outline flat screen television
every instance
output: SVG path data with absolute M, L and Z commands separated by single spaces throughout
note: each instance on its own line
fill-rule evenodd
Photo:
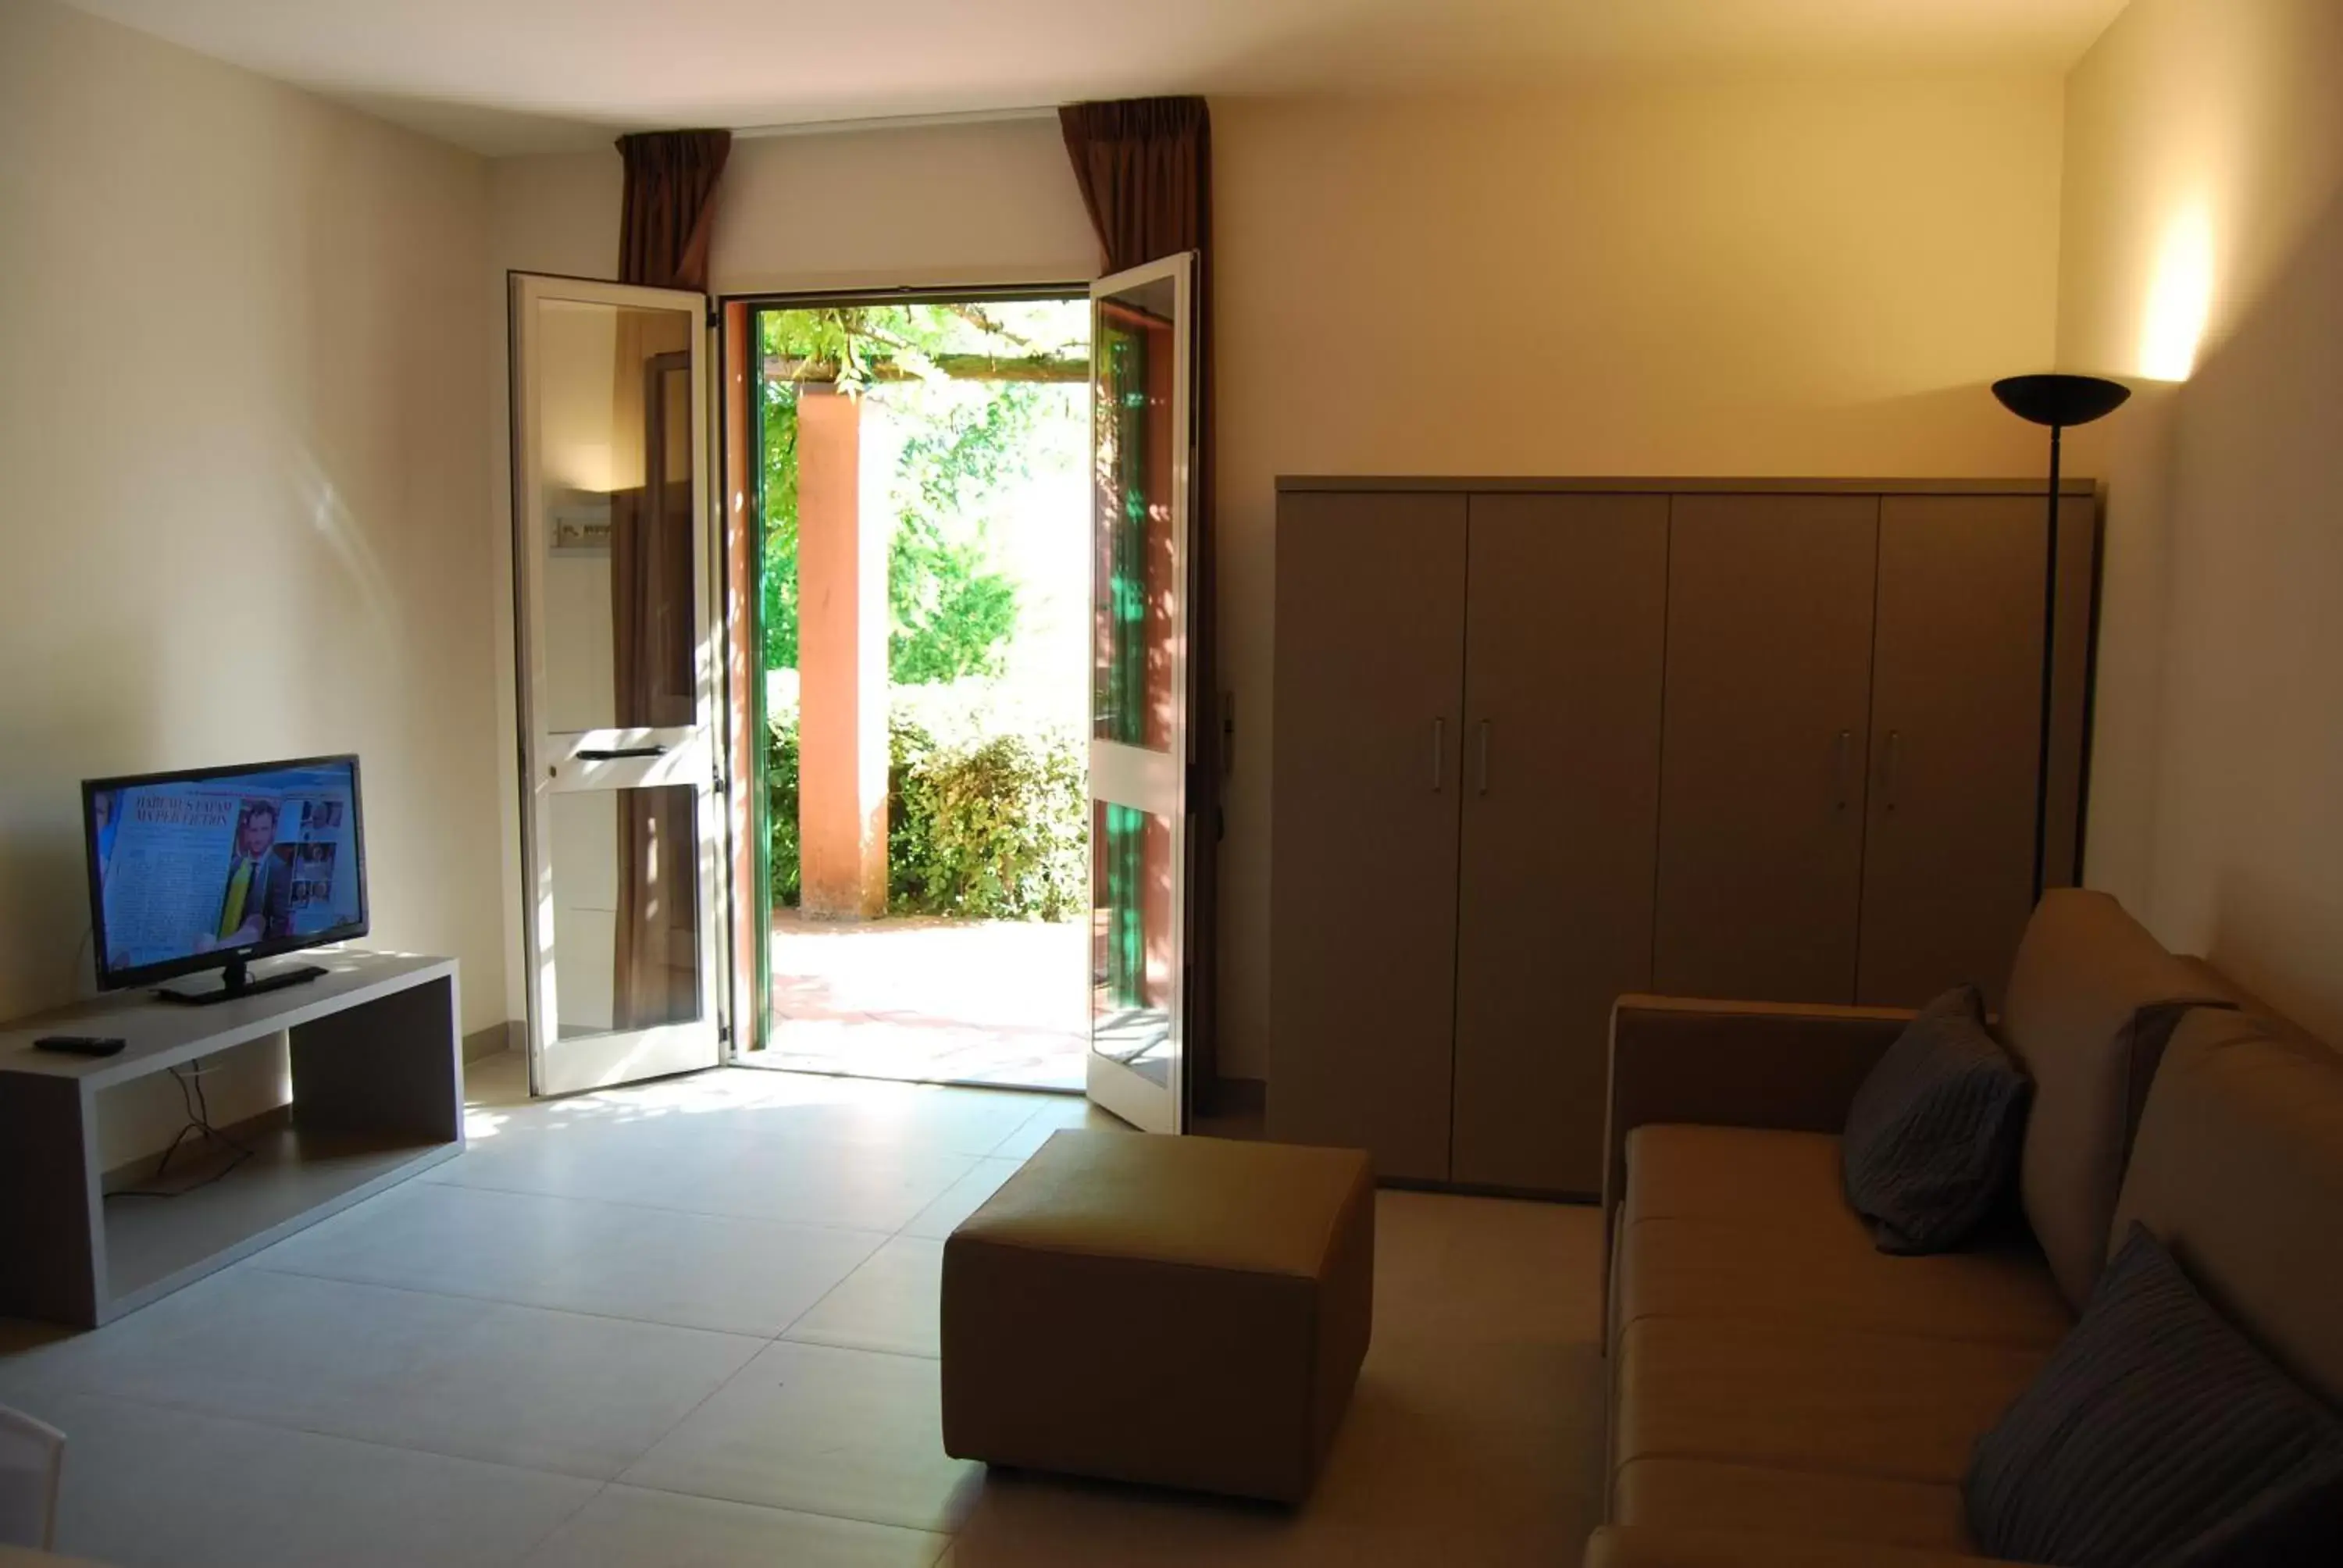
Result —
M 246 966 L 257 960 L 366 935 L 369 928 L 357 757 L 344 755 L 84 781 L 83 801 L 97 979 L 101 990 L 141 986 L 209 970 L 223 971 L 217 982 L 167 989 L 164 994 L 188 1000 L 217 1000 L 297 982 L 323 971 L 309 968 L 255 976 Z

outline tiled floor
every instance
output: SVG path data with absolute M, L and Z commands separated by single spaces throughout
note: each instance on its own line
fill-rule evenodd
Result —
M 1601 1437 L 1595 1221 L 1593 1211 L 1388 1191 L 1379 1201 L 1375 1343 L 1319 1493 L 1299 1511 L 986 1472 L 944 1456 L 937 1432 L 936 1299 L 941 1241 L 1052 1129 L 1096 1115 L 1067 1098 L 735 1070 L 558 1102 L 526 1103 L 512 1061 L 475 1064 L 471 1152 L 101 1332 L 79 1335 L 0 1322 L 0 1399 L 51 1419 L 70 1433 L 62 1545 L 124 1566 L 213 1564 L 949 1564 L 950 1568 L 1180 1563 L 1571 1564 L 1593 1522 Z
M 926 1081 L 1079 1090 L 1084 1082 L 1090 1003 L 1089 923 L 893 918 L 855 925 L 807 920 L 792 909 L 776 911 L 770 952 L 776 1032 L 768 1066 Z

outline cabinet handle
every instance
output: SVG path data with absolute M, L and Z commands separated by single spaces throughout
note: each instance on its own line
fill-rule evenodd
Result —
M 1896 811 L 1898 806 L 1901 740 L 1900 731 L 1890 730 L 1886 741 L 1884 772 L 1885 809 L 1889 812 Z
M 1443 790 L 1444 772 L 1444 718 L 1434 718 L 1432 729 L 1431 785 L 1433 792 L 1439 793 Z
M 1476 792 L 1484 797 L 1489 792 L 1490 764 L 1491 721 L 1483 719 L 1478 726 L 1477 749 L 1477 777 Z
M 1852 739 L 1852 730 L 1841 729 L 1836 735 L 1834 744 L 1834 780 L 1835 809 L 1842 812 L 1845 810 L 1849 803 L 1847 764 Z

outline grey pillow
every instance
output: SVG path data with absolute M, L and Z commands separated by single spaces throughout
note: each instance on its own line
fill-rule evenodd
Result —
M 2031 1385 L 1976 1446 L 1963 1490 L 1971 1531 L 1986 1555 L 2084 1568 L 2275 1568 L 2343 1561 L 2343 1421 L 2300 1388 L 2206 1302 L 2157 1239 L 2136 1221 L 2079 1320 Z
M 2014 1187 L 2031 1084 L 1985 1027 L 1982 996 L 1974 985 L 1956 988 L 1930 1001 L 1874 1066 L 1851 1104 L 1843 1141 L 1843 1174 L 1847 1201 L 1870 1224 L 1877 1248 L 1890 1253 L 1941 1252 L 1957 1246 Z

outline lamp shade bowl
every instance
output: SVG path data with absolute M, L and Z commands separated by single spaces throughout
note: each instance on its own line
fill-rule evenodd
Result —
M 2098 377 L 2060 374 L 2039 374 L 2007 377 L 1993 384 L 1993 393 L 2007 410 L 2032 423 L 2056 427 L 2071 427 L 2089 424 L 2113 412 L 2129 399 L 2130 388 L 2120 383 Z

